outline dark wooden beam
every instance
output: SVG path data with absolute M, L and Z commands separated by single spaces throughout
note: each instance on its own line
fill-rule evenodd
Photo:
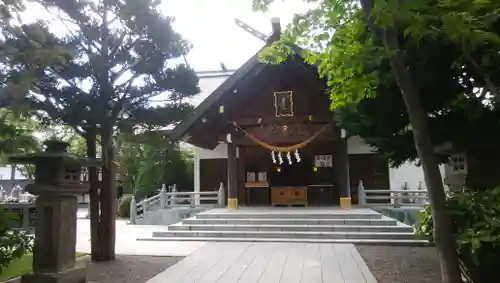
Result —
M 309 116 L 278 117 L 273 116 L 265 117 L 245 117 L 236 119 L 235 122 L 240 126 L 244 128 L 247 127 L 255 127 L 272 125 L 277 124 L 289 124 L 293 123 L 306 124 L 325 124 L 331 122 L 333 119 L 333 115 L 328 117 L 317 117 L 312 115 L 310 120 Z

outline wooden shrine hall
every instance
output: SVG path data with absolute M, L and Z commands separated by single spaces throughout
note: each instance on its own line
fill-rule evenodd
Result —
M 330 102 L 325 81 L 319 78 L 316 67 L 309 65 L 298 55 L 291 56 L 287 61 L 279 65 L 265 64 L 259 61 L 259 51 L 229 77 L 198 106 L 190 117 L 176 127 L 171 134 L 172 139 L 181 140 L 202 149 L 211 150 L 224 147 L 224 156 L 204 160 L 199 173 L 202 190 L 213 190 L 223 183 L 230 208 L 235 208 L 239 205 L 332 205 L 340 203 L 347 206 L 351 204 L 351 191 L 355 197 L 357 183 L 353 184 L 351 173 L 359 180 L 360 176 L 376 175 L 382 185 L 388 187 L 388 162 L 378 162 L 375 154 L 365 154 L 366 160 L 355 160 L 359 164 L 379 164 L 375 166 L 358 166 L 350 168 L 348 152 L 348 135 L 335 120 L 335 115 L 330 109 Z M 278 39 L 281 32 L 279 24 L 273 24 L 273 34 L 268 42 Z

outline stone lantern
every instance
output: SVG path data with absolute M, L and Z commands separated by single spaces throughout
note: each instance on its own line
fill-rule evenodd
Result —
M 88 186 L 80 181 L 81 166 L 91 165 L 88 160 L 72 156 L 67 153 L 67 143 L 58 141 L 45 141 L 46 148 L 45 152 L 11 157 L 8 162 L 19 164 L 35 164 L 35 177 L 34 184 L 28 185 L 26 189 L 30 193 L 37 196 L 36 203 L 35 243 L 33 254 L 33 273 L 22 277 L 22 283 L 50 283 L 54 282 L 81 283 L 86 282 L 86 266 L 75 266 L 76 252 L 76 223 L 78 203 L 77 196 L 88 191 Z

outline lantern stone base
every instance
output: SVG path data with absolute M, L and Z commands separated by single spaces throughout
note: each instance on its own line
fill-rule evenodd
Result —
M 42 272 L 26 275 L 24 275 L 21 280 L 21 283 L 87 283 L 86 279 L 87 269 L 86 265 L 82 266 L 79 266 L 55 273 L 40 273 Z

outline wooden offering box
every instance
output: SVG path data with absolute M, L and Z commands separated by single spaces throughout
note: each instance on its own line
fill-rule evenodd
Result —
M 308 203 L 307 198 L 307 187 L 297 186 L 287 186 L 285 187 L 271 187 L 271 199 L 272 205 L 278 206 L 279 205 L 286 205 L 290 206 L 295 205 L 302 205 L 307 206 Z

